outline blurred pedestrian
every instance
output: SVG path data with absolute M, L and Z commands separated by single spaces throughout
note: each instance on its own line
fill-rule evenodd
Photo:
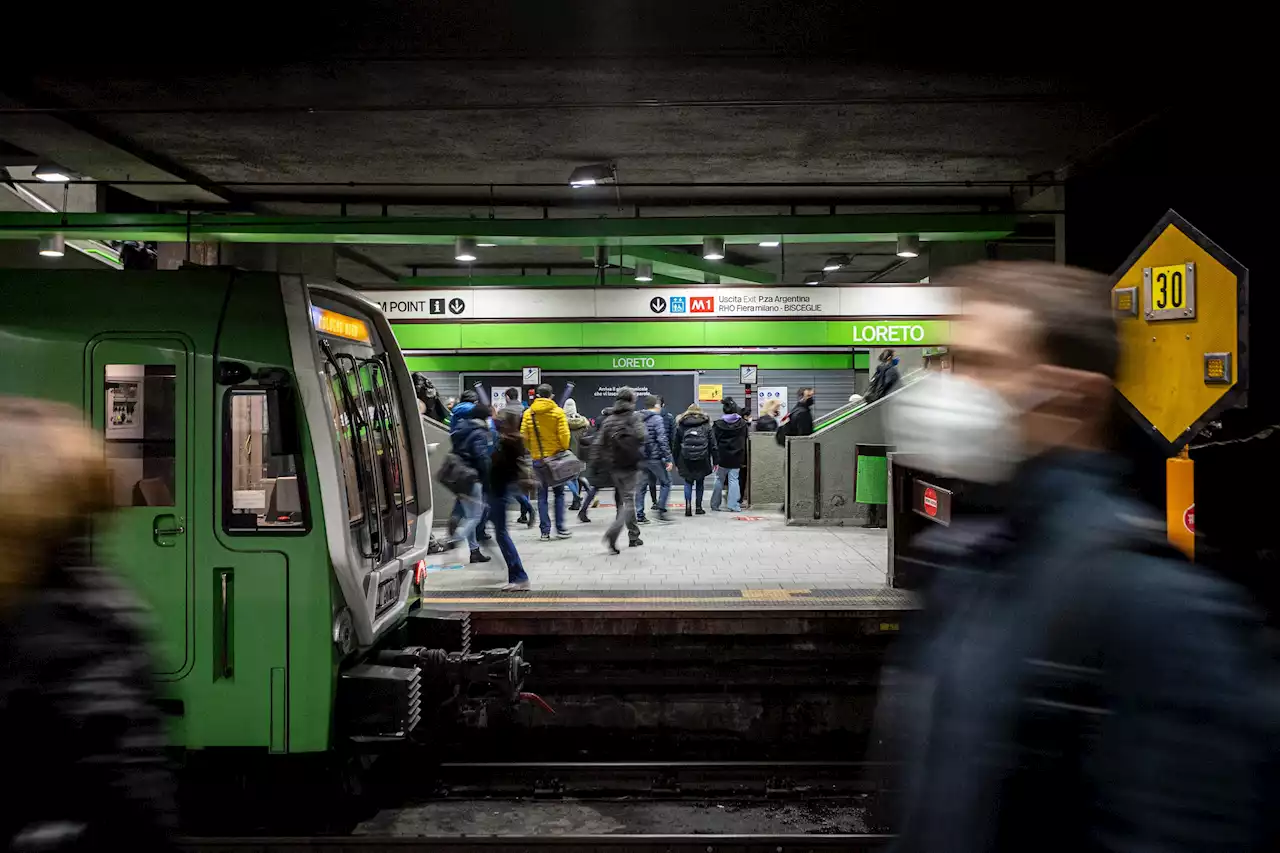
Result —
M 521 418 L 512 411 L 504 409 L 496 418 L 499 431 L 498 443 L 492 458 L 489 495 L 490 507 L 489 516 L 493 524 L 495 538 L 508 570 L 508 582 L 504 589 L 511 591 L 526 591 L 530 589 L 530 581 L 509 532 L 507 524 L 507 505 L 512 496 L 525 493 L 533 484 L 532 468 L 520 432 Z
M 635 513 L 635 497 L 639 466 L 644 457 L 643 447 L 647 433 L 635 412 L 635 395 L 631 389 L 625 387 L 619 390 L 616 401 L 603 423 L 594 450 L 600 470 L 609 474 L 615 492 L 616 516 L 606 531 L 604 541 L 611 554 L 618 555 L 617 540 L 623 527 L 627 528 L 630 547 L 637 547 L 643 545 Z
M 582 438 L 590 424 L 588 419 L 579 414 L 575 400 L 567 399 L 563 406 L 570 435 L 569 450 L 581 460 L 582 456 Z M 575 512 L 582 508 L 582 486 L 579 477 L 576 477 L 567 484 L 573 496 L 573 500 L 568 511 Z
M 465 542 L 470 552 L 469 563 L 484 563 L 492 560 L 479 547 L 479 538 L 485 518 L 493 441 L 489 423 L 490 408 L 482 403 L 464 402 L 455 407 L 452 417 L 450 437 L 454 454 L 476 473 L 476 479 L 468 491 L 458 494 L 455 508 L 462 513 L 453 536 L 453 546 Z
M 535 465 L 541 460 L 549 458 L 562 451 L 568 451 L 570 444 L 570 434 L 565 413 L 552 399 L 553 388 L 545 383 L 537 386 L 535 400 L 523 414 L 521 432 Z M 538 490 L 538 507 L 541 541 L 550 541 L 552 522 L 549 510 L 549 497 L 554 494 L 554 517 L 555 537 L 561 539 L 568 538 L 573 534 L 566 528 L 565 515 L 565 485 L 561 483 L 550 487 L 539 481 Z
M 579 458 L 584 462 L 583 481 L 586 485 L 582 504 L 577 515 L 579 522 L 590 523 L 588 512 L 593 506 L 599 489 L 612 487 L 612 481 L 610 473 L 602 467 L 599 446 L 601 428 L 605 420 L 612 412 L 612 408 L 605 408 L 579 439 L 582 453 Z
M 965 314 L 953 323 L 955 371 L 932 376 L 889 415 L 893 443 L 919 469 L 973 485 L 959 494 L 982 494 L 983 515 L 953 509 L 950 527 L 935 527 L 921 543 L 943 567 L 929 589 L 918 635 L 908 642 L 908 666 L 881 712 L 906 739 L 904 801 L 896 827 L 900 853 L 1002 853 L 1006 851 L 1260 851 L 1265 802 L 1264 767 L 1274 756 L 1277 711 L 1261 691 L 1274 691 L 1274 673 L 1256 645 L 1261 621 L 1239 590 L 1182 559 L 1166 542 L 1163 520 L 1132 500 L 1120 485 L 1123 464 L 1103 446 L 1119 350 L 1105 276 L 1040 262 L 989 262 L 955 270 L 947 283 L 959 288 Z
M 87 429 L 80 411 L 44 401 L 0 397 L 0 750 L 11 777 L 0 812 L 0 849 L 11 851 L 157 851 L 169 849 L 168 836 L 175 822 L 174 783 L 164 761 L 165 730 L 152 693 L 153 666 L 144 647 L 144 612 L 131 593 L 90 559 L 88 536 L 94 515 L 112 508 L 112 487 L 101 436 Z
M 534 510 L 528 495 L 532 485 L 512 487 L 511 492 L 519 507 L 519 516 L 516 522 L 532 527 L 534 523 Z M 504 404 L 501 412 L 513 414 L 519 421 L 523 416 L 525 408 L 520 399 L 520 387 L 508 387 L 505 391 L 503 397 Z M 526 447 L 525 454 L 529 455 Z
M 876 369 L 870 382 L 865 399 L 869 402 L 874 402 L 886 396 L 896 389 L 900 381 L 900 376 L 897 367 L 900 361 L 893 349 L 886 349 L 881 351 Z
M 713 423 L 714 438 L 712 444 L 715 479 L 710 504 L 712 512 L 721 510 L 723 492 L 727 512 L 740 512 L 740 471 L 745 465 L 748 425 L 741 417 L 736 402 L 729 396 L 722 401 L 723 416 Z
M 712 460 L 715 454 L 715 436 L 709 419 L 695 401 L 677 420 L 674 444 L 676 465 L 684 482 L 684 493 L 686 508 L 685 517 L 706 514 L 702 506 L 705 478 L 712 473 L 714 467 Z
M 660 398 L 649 394 L 644 400 L 645 408 L 639 416 L 646 432 L 640 471 L 641 481 L 636 496 L 638 523 L 649 523 L 644 510 L 645 487 L 656 488 L 657 493 L 653 500 L 655 514 L 660 522 L 668 522 L 667 505 L 671 485 L 670 472 L 672 465 L 671 440 L 666 430 Z
M 413 373 L 413 379 L 420 415 L 430 418 L 441 423 L 447 423 L 447 412 L 432 381 L 423 373 Z
M 761 412 L 755 423 L 754 428 L 755 432 L 762 432 L 769 433 L 776 432 L 779 427 L 777 416 L 781 408 L 781 402 L 777 399 L 769 399 L 761 408 Z

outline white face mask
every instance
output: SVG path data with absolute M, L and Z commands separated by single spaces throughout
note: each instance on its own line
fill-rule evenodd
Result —
M 945 373 L 925 378 L 898 398 L 886 413 L 890 440 L 899 452 L 913 454 L 921 467 L 941 475 L 978 483 L 994 484 L 1007 481 L 1027 454 L 1019 433 L 1018 411 L 998 393 L 962 376 Z

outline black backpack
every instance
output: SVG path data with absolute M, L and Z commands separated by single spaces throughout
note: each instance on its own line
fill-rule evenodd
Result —
M 682 437 L 680 449 L 682 458 L 691 462 L 699 462 L 708 458 L 710 442 L 709 438 L 710 422 L 687 428 Z
M 635 469 L 643 458 L 643 450 L 646 434 L 633 413 L 626 415 L 613 414 L 606 422 L 602 430 L 601 441 L 613 470 L 628 470 Z

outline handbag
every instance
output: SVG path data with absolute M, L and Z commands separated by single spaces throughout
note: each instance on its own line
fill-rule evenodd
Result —
M 436 479 L 454 494 L 469 494 L 477 481 L 479 476 L 478 472 L 455 453 L 449 452 L 445 457 L 444 461 L 436 474 Z
M 580 459 L 568 450 L 562 450 L 549 457 L 544 455 L 541 459 L 533 460 L 534 473 L 541 486 L 548 488 L 558 486 L 575 479 L 581 474 L 584 466 Z M 537 424 L 536 414 L 530 412 L 530 417 L 540 453 L 544 453 L 543 446 Z

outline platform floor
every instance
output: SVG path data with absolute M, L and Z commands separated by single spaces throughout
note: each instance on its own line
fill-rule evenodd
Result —
M 803 607 L 902 606 L 895 591 L 886 588 L 887 531 L 847 527 L 789 527 L 777 509 L 747 509 L 737 513 L 719 512 L 686 518 L 682 502 L 673 501 L 670 524 L 656 521 L 641 526 L 644 546 L 629 549 L 621 538 L 622 555 L 610 556 L 601 540 L 615 509 L 607 495 L 585 525 L 569 514 L 570 539 L 540 542 L 538 529 L 513 525 L 513 538 L 532 582 L 532 593 L 499 593 L 506 578 L 505 565 L 492 542 L 485 545 L 494 561 L 473 567 L 462 549 L 430 557 L 423 605 L 457 606 L 533 597 L 532 603 L 569 603 L 636 606 L 685 602 L 694 606 L 790 605 Z

